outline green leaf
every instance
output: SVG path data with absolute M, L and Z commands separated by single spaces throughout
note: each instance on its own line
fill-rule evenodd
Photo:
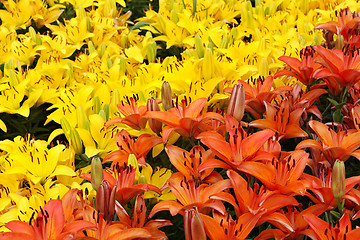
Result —
M 129 33 L 133 30 L 137 29 L 141 29 L 140 28 L 145 26 L 149 26 L 150 24 L 146 22 L 140 22 L 130 28 L 129 29 Z
M 192 12 L 193 16 L 195 16 L 197 5 L 197 0 L 193 0 L 193 14 Z

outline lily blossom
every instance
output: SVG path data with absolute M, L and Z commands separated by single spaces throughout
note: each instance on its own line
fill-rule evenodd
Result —
M 294 231 L 289 231 L 289 229 L 285 228 L 280 225 L 278 229 L 268 229 L 261 232 L 254 240 L 264 240 L 272 238 L 279 239 L 303 239 L 304 232 L 308 231 L 307 229 L 309 225 L 305 220 L 303 216 L 310 213 L 316 216 L 320 215 L 327 210 L 328 210 L 328 206 L 325 204 L 315 204 L 303 210 L 298 211 L 297 209 L 302 207 L 287 207 L 287 211 L 281 210 L 289 221 L 291 227 Z M 273 224 L 274 219 L 268 219 L 268 222 Z
M 147 119 L 145 115 L 147 111 L 147 107 L 142 105 L 138 106 L 137 102 L 139 97 L 134 95 L 134 97 L 126 98 L 128 104 L 121 102 L 122 103 L 117 105 L 117 107 L 119 111 L 124 117 L 115 118 L 108 121 L 105 125 L 105 127 L 108 127 L 114 124 L 118 123 L 122 123 L 127 125 L 133 128 L 133 129 L 140 130 L 146 127 Z
M 277 193 L 276 191 L 270 191 L 264 186 L 260 187 L 258 183 L 254 183 L 254 190 L 249 185 L 249 183 L 233 170 L 228 170 L 227 173 L 231 181 L 236 197 L 237 202 L 230 193 L 222 192 L 212 196 L 211 199 L 216 199 L 225 201 L 233 205 L 236 215 L 239 216 L 246 213 L 250 213 L 254 215 L 262 215 L 259 219 L 259 225 L 264 222 L 271 220 L 273 225 L 285 228 L 289 231 L 294 232 L 289 221 L 284 214 L 277 212 L 280 209 L 287 206 L 295 206 L 299 204 L 294 197 L 289 196 Z
M 115 135 L 115 139 L 120 150 L 116 150 L 109 154 L 104 158 L 103 163 L 112 161 L 114 166 L 117 163 L 122 164 L 127 163 L 130 154 L 134 154 L 138 161 L 141 165 L 146 166 L 145 158 L 148 152 L 155 146 L 161 143 L 161 138 L 150 134 L 142 134 L 136 139 L 132 136 L 124 129 Z
M 188 180 L 179 175 L 174 175 L 168 180 L 167 184 L 176 198 L 180 202 L 172 201 L 162 201 L 156 204 L 149 215 L 150 218 L 155 214 L 160 211 L 166 210 L 170 211 L 171 215 L 174 216 L 179 213 L 184 215 L 185 210 L 197 207 L 200 213 L 208 213 L 210 209 L 214 209 L 222 214 L 225 214 L 225 208 L 221 201 L 210 198 L 211 196 L 224 190 L 229 188 L 231 184 L 229 179 L 219 181 L 213 184 L 208 184 L 204 183 L 200 184 L 196 179 L 190 179 Z
M 300 51 L 300 61 L 297 58 L 285 56 L 281 56 L 279 59 L 287 64 L 291 69 L 291 71 L 287 70 L 283 70 L 278 72 L 274 74 L 274 78 L 280 77 L 285 75 L 294 77 L 300 81 L 303 84 L 309 87 L 313 83 L 316 78 L 316 72 L 323 66 L 315 61 L 317 54 L 311 46 L 308 46 Z
M 292 111 L 291 111 L 290 107 L 290 103 L 288 97 L 282 100 L 281 104 L 277 109 L 274 105 L 265 102 L 266 110 L 266 119 L 259 119 L 255 120 L 249 124 L 249 126 L 256 127 L 262 129 L 270 129 L 274 131 L 279 139 L 279 140 L 283 138 L 286 139 L 300 137 L 304 137 L 308 136 L 306 132 L 300 128 L 299 123 L 302 114 L 305 109 L 303 108 L 298 108 Z
M 224 124 L 224 119 L 220 114 L 212 112 L 202 113 L 207 100 L 206 98 L 202 98 L 198 99 L 193 102 L 188 102 L 186 98 L 182 99 L 180 104 L 177 102 L 174 107 L 165 112 L 161 111 L 150 111 L 145 115 L 149 118 L 161 121 L 168 126 L 163 128 L 162 134 L 163 142 L 166 142 L 170 134 L 174 131 L 178 133 L 184 137 L 191 137 L 195 136 L 201 132 L 209 130 L 212 130 L 212 127 L 205 122 L 210 119 L 215 119 L 220 121 Z
M 153 191 L 161 195 L 161 190 L 157 187 L 150 184 L 135 184 L 135 177 L 136 169 L 126 164 L 120 166 L 117 162 L 117 164 L 113 165 L 112 169 L 103 170 L 103 178 L 109 183 L 110 187 L 109 191 L 111 192 L 116 185 L 115 199 L 122 205 L 127 203 L 135 196 L 142 192 L 147 191 Z M 91 181 L 91 174 L 80 174 L 80 177 L 86 180 Z
M 338 22 L 334 21 L 330 21 L 319 25 L 314 28 L 317 29 L 322 29 L 327 30 L 335 34 L 344 36 L 344 40 L 348 40 L 354 30 L 356 30 L 360 23 L 360 17 L 359 17 L 357 12 L 351 12 L 350 8 L 348 7 L 344 9 L 341 9 L 338 13 L 337 11 L 335 12 L 337 16 L 338 20 Z
M 82 235 L 82 237 L 75 238 L 78 240 L 122 240 L 137 239 L 142 238 L 151 239 L 152 234 L 148 230 L 144 228 L 133 227 L 129 228 L 125 223 L 118 221 L 105 221 L 103 213 L 98 213 L 95 209 L 88 205 L 86 205 L 82 211 L 83 218 L 91 222 L 96 225 L 96 230 L 88 229 L 86 231 L 86 236 Z
M 0 233 L 0 239 L 8 240 L 19 239 L 43 240 L 54 239 L 58 240 L 65 239 L 71 239 L 76 237 L 78 232 L 81 232 L 86 229 L 92 228 L 96 228 L 96 225 L 88 221 L 84 220 L 76 220 L 66 224 L 63 206 L 61 200 L 50 200 L 44 207 L 35 219 L 33 215 L 30 219 L 29 223 L 20 221 L 11 221 L 4 225 L 13 232 Z
M 209 160 L 215 157 L 212 151 L 210 150 L 205 151 L 205 150 L 202 146 L 198 145 L 192 148 L 189 152 L 173 145 L 165 146 L 165 149 L 173 166 L 184 176 L 188 179 L 196 179 L 201 182 L 207 178 L 212 173 L 212 169 L 207 169 L 203 171 L 199 171 L 199 166 Z
M 317 141 L 312 139 L 308 139 L 301 142 L 296 146 L 296 149 L 313 148 L 321 150 L 327 160 L 333 165 L 336 160 L 345 161 L 351 156 L 353 156 L 360 159 L 360 150 L 356 150 L 360 147 L 360 132 L 354 132 L 352 133 L 339 127 L 337 131 L 331 127 L 317 121 L 311 120 L 308 125 L 314 130 L 316 134 L 320 141 Z
M 201 140 L 201 142 L 211 149 L 222 161 L 216 159 L 212 159 L 205 162 L 201 164 L 199 171 L 202 171 L 209 168 L 221 168 L 230 169 L 228 168 L 238 169 L 239 166 L 245 162 L 251 161 L 255 161 L 257 157 L 261 155 L 261 159 L 266 159 L 271 160 L 273 154 L 268 154 L 264 152 L 259 151 L 265 143 L 271 137 L 275 134 L 272 130 L 266 130 L 260 131 L 248 136 L 246 132 L 240 127 L 230 129 L 228 136 L 228 140 L 226 141 L 223 136 L 218 133 L 214 132 L 206 132 L 199 134 L 197 138 Z
M 345 51 L 338 49 L 331 49 L 333 50 L 326 49 L 320 46 L 316 45 L 314 48 L 320 57 L 318 60 L 318 62 L 325 67 L 316 73 L 316 77 L 318 78 L 324 79 L 328 86 L 330 91 L 336 96 L 340 94 L 345 87 L 349 89 L 357 83 L 360 79 L 360 55 L 358 50 L 349 49 L 345 49 Z
M 125 225 L 126 229 L 137 228 L 144 229 L 148 231 L 152 235 L 146 239 L 167 239 L 166 234 L 158 229 L 158 228 L 166 226 L 170 226 L 173 224 L 168 220 L 151 220 L 146 223 L 147 213 L 147 209 L 145 203 L 143 194 L 139 194 L 136 198 L 132 216 L 131 218 L 126 211 L 122 206 L 122 205 L 117 202 L 116 205 L 116 212 L 120 222 Z
M 209 216 L 200 213 L 201 218 L 204 224 L 206 233 L 208 237 L 212 240 L 224 239 L 225 240 L 234 240 L 232 239 L 240 240 L 244 240 L 249 234 L 256 225 L 258 221 L 261 216 L 261 214 L 254 215 L 250 213 L 246 213 L 234 220 L 229 213 L 222 215 L 216 212 L 213 213 L 213 218 Z
M 304 219 L 309 223 L 311 230 L 306 232 L 307 236 L 314 240 L 325 240 L 327 239 L 346 240 L 346 239 L 351 240 L 360 239 L 360 228 L 358 228 L 351 230 L 352 228 L 349 216 L 347 213 L 344 213 L 337 224 L 333 227 L 328 223 L 315 216 L 315 215 L 310 213 L 304 215 Z
M 306 194 L 313 202 L 318 203 L 323 203 L 329 206 L 329 208 L 336 208 L 337 204 L 336 200 L 332 193 L 331 188 L 331 183 L 332 169 L 321 169 L 319 178 L 305 173 L 302 174 L 301 178 L 309 191 Z M 360 176 L 356 176 L 345 179 L 345 189 L 343 198 L 348 198 L 348 194 L 353 188 L 356 184 L 360 183 Z M 309 193 L 310 190 L 313 194 Z
M 309 154 L 301 150 L 291 152 L 291 153 L 286 156 L 275 158 L 270 162 L 266 164 L 258 162 L 246 162 L 239 166 L 239 170 L 247 173 L 255 177 L 265 184 L 267 188 L 273 191 L 277 190 L 280 193 L 287 195 L 304 195 L 306 191 L 306 186 L 303 181 L 299 179 L 305 169 Z

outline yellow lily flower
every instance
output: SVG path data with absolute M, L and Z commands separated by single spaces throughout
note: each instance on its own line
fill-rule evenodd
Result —
M 35 184 L 45 182 L 46 180 L 58 175 L 76 176 L 74 172 L 70 167 L 63 165 L 58 165 L 60 152 L 64 150 L 65 146 L 63 145 L 58 145 L 49 149 L 46 141 L 30 139 L 28 135 L 26 139 L 19 136 L 12 141 L 10 140 L 5 140 L 0 142 L 0 149 L 7 153 L 6 157 L 7 161 L 5 168 L 6 173 L 21 174 Z
M 6 10 L 0 10 L 0 16 L 2 23 L 2 25 L 6 27 L 11 30 L 16 30 L 21 28 L 24 29 L 30 25 L 31 24 L 31 20 L 32 10 L 29 0 L 22 0 L 18 1 L 8 0 L 10 1 L 5 1 L 2 3 L 6 6 Z

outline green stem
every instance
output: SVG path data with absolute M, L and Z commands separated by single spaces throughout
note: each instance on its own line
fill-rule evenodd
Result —
M 341 202 L 341 198 L 336 198 L 338 208 L 341 215 L 342 215 L 343 211 L 343 206 Z

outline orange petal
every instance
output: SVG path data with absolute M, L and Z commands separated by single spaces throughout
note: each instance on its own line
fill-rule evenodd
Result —
M 61 200 L 50 200 L 44 207 L 44 211 L 47 211 L 48 215 L 47 230 L 47 235 L 49 239 L 56 239 L 56 238 L 61 232 L 64 226 L 65 222 L 65 217 L 63 209 Z
M 264 144 L 269 138 L 275 135 L 275 132 L 271 130 L 267 129 L 266 130 L 260 131 L 255 133 L 244 139 L 241 145 L 243 145 L 241 147 L 243 151 L 243 157 L 245 158 L 252 155 L 258 151 Z
M 209 238 L 213 240 L 218 239 L 227 239 L 227 238 L 222 227 L 220 225 L 216 220 L 206 215 L 200 213 L 200 216 L 204 224 L 206 233 L 209 237 Z
M 173 201 L 162 201 L 158 203 L 152 208 L 152 209 L 149 215 L 149 218 L 151 218 L 158 212 L 166 210 L 171 212 L 169 213 L 173 216 L 177 215 L 179 212 L 183 207 L 180 203 Z

